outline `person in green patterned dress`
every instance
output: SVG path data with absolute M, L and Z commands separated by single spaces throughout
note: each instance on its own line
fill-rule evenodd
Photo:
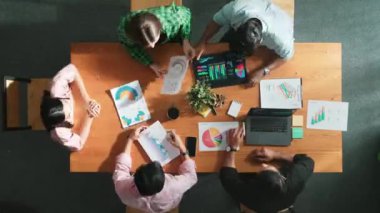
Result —
M 182 43 L 183 50 L 186 56 L 190 59 L 195 57 L 195 51 L 189 41 L 191 30 L 191 13 L 189 9 L 183 6 L 178 6 L 173 3 L 173 4 L 166 6 L 155 7 L 131 12 L 122 18 L 118 28 L 119 39 L 122 45 L 123 45 L 133 58 L 145 65 L 150 67 L 153 72 L 159 77 L 166 73 L 167 71 L 153 61 L 151 56 L 144 50 L 148 48 L 153 48 L 158 44 L 178 41 Z

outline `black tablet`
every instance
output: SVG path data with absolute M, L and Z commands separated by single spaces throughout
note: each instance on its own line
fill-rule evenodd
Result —
M 212 88 L 228 86 L 246 83 L 248 79 L 247 74 L 247 70 L 244 55 L 233 52 L 223 52 L 225 53 L 212 54 L 203 56 L 198 60 L 193 60 L 193 69 L 196 79 L 208 83 Z

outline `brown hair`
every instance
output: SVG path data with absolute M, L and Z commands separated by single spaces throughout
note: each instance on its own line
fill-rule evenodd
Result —
M 133 40 L 144 47 L 149 45 L 149 43 L 153 41 L 155 37 L 160 34 L 162 27 L 162 26 L 158 18 L 154 15 L 150 13 L 139 13 L 132 17 L 128 26 L 125 30 L 128 35 L 132 37 Z

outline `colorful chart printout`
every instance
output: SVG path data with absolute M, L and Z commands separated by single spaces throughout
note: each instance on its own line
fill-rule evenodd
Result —
M 307 121 L 307 128 L 313 129 L 336 130 L 347 131 L 348 115 L 348 108 L 349 104 L 346 102 L 342 102 L 324 101 L 308 100 Z
M 115 100 L 119 100 L 117 101 L 123 100 L 136 101 L 139 97 L 139 95 L 137 91 L 133 88 L 127 85 L 124 85 L 116 90 L 115 96 Z
M 125 128 L 133 125 L 150 119 L 150 114 L 147 105 L 143 96 L 141 88 L 138 81 L 134 81 L 132 82 L 110 90 L 121 122 L 123 128 Z
M 163 166 L 168 163 L 175 158 L 180 155 L 178 148 L 175 148 L 167 139 L 167 132 L 158 120 L 156 122 L 142 132 L 139 138 L 139 142 L 151 160 L 152 161 L 158 161 Z
M 222 132 L 221 134 L 218 130 L 219 129 L 214 128 L 210 128 L 203 133 L 202 138 L 203 143 L 208 147 L 212 148 L 221 145 L 223 138 Z
M 238 64 L 237 64 L 235 68 L 235 74 L 240 78 L 245 78 L 245 71 L 244 64 L 242 63 Z
M 237 128 L 240 124 L 237 122 L 202 122 L 198 124 L 199 128 L 199 150 L 202 151 L 216 151 L 225 150 L 227 143 L 227 131 L 231 129 Z
M 282 109 L 298 109 L 302 108 L 302 86 L 300 77 L 293 79 L 278 79 L 260 80 L 260 94 L 261 108 Z

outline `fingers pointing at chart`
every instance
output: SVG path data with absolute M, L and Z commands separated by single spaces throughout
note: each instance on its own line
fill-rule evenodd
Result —
M 168 70 L 166 70 L 162 67 L 157 64 L 152 64 L 148 66 L 152 69 L 151 70 L 157 75 L 155 76 L 159 78 L 161 77 L 168 72 L 166 71 Z

